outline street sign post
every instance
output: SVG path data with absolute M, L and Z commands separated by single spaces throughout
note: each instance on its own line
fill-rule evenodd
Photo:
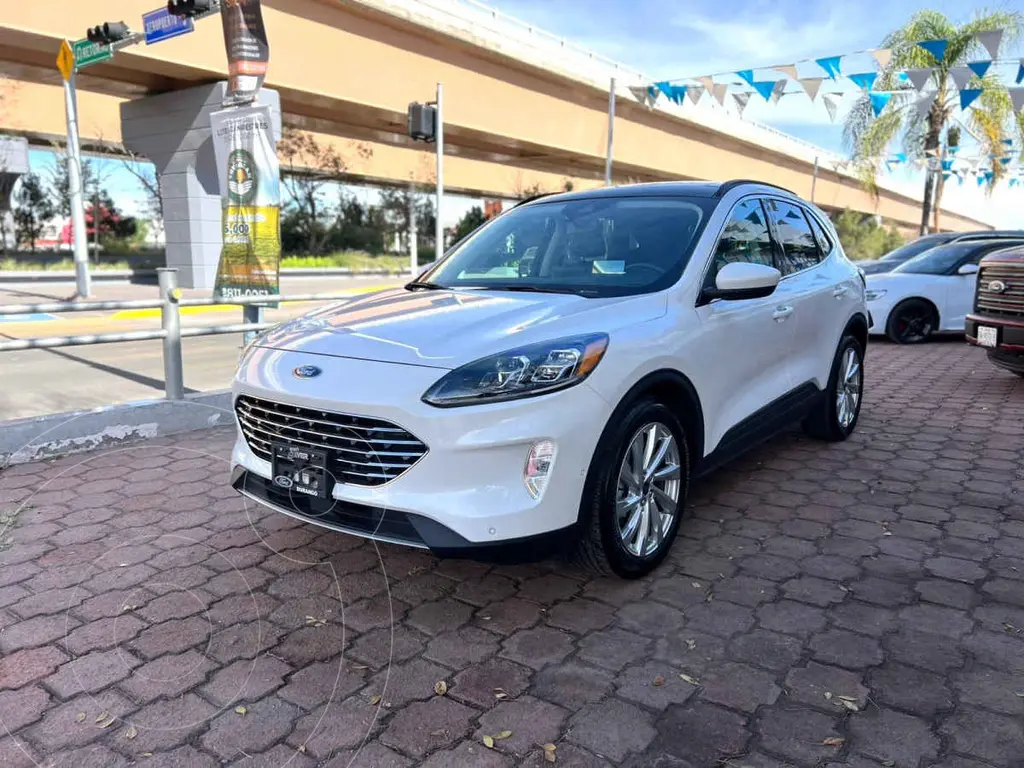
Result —
M 69 41 L 64 40 L 61 45 L 57 60 L 57 67 L 65 81 L 70 80 L 75 68 L 75 61 L 73 49 Z
M 88 266 L 87 240 L 84 213 L 84 192 L 82 182 L 76 96 L 75 92 L 76 60 L 77 43 L 74 47 L 68 40 L 63 40 L 57 59 L 57 66 L 62 76 L 66 111 L 67 133 L 67 149 L 66 156 L 73 237 L 73 249 L 76 277 L 76 291 L 78 298 L 86 298 L 90 296 L 91 288 Z
M 86 39 L 75 41 L 73 48 L 75 65 L 78 70 L 88 66 L 110 60 L 113 56 L 113 52 L 110 46 L 91 42 Z
M 192 17 L 185 17 L 169 13 L 168 9 L 164 7 L 147 13 L 142 16 L 146 44 L 150 45 L 190 33 L 194 30 L 194 23 Z

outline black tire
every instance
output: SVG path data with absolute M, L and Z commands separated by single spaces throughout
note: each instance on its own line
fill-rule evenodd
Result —
M 923 299 L 912 298 L 905 300 L 899 304 L 891 311 L 886 326 L 886 335 L 893 342 L 899 344 L 914 344 L 926 342 L 938 328 L 938 317 L 934 306 L 929 302 Z
M 844 441 L 856 428 L 863 400 L 864 362 L 864 350 L 859 341 L 852 335 L 846 335 L 840 340 L 833 362 L 827 387 L 822 397 L 805 419 L 803 424 L 805 432 L 815 438 L 831 442 Z M 859 370 L 858 396 L 853 410 L 852 419 L 845 423 L 840 419 L 839 406 L 839 393 L 842 376 L 848 350 L 852 350 Z
M 600 441 L 590 467 L 581 504 L 580 517 L 583 525 L 576 552 L 575 561 L 589 570 L 605 575 L 614 574 L 627 579 L 640 578 L 655 569 L 667 556 L 685 513 L 691 463 L 685 431 L 678 417 L 665 405 L 650 399 L 642 399 L 630 405 L 624 413 L 615 415 Z M 639 556 L 627 550 L 620 534 L 617 518 L 620 470 L 627 451 L 641 429 L 650 424 L 662 425 L 674 438 L 678 459 L 679 490 L 674 517 L 655 551 Z

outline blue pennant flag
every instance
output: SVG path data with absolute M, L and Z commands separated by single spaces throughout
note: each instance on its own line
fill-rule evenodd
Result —
M 823 58 L 816 59 L 816 63 L 825 71 L 830 78 L 835 79 L 841 75 L 840 66 L 841 56 L 832 56 Z
M 982 93 L 983 89 L 964 89 L 960 91 L 960 106 L 962 110 L 966 110 Z
M 907 157 L 905 153 L 901 152 L 895 154 L 894 158 L 897 162 L 904 163 L 907 161 Z
M 875 117 L 878 117 L 885 108 L 892 97 L 892 93 L 870 93 L 869 96 L 871 104 Z
M 757 81 L 750 83 L 766 101 L 769 101 L 776 85 L 776 81 Z
M 948 180 L 948 179 L 952 174 L 949 172 L 943 172 L 942 177 L 942 178 L 944 182 Z
M 917 45 L 933 55 L 938 62 L 942 62 L 948 47 L 948 40 L 942 39 L 938 40 L 921 41 Z
M 984 177 L 986 181 L 990 182 L 993 180 L 994 176 L 994 172 L 990 170 L 986 170 L 984 174 Z
M 983 78 L 989 69 L 992 63 L 992 60 L 987 61 L 969 62 L 966 66 L 972 70 L 978 78 Z
M 870 91 L 873 86 L 878 74 L 877 72 L 868 72 L 866 73 L 861 73 L 848 75 L 849 79 L 862 89 Z
M 1011 138 L 1004 138 L 1002 141 L 1003 144 L 1007 146 L 1012 146 L 1013 144 L 1013 139 Z
M 1022 59 L 1015 79 L 1015 84 L 1021 84 L 1024 80 L 1024 59 Z
M 960 175 L 957 176 L 958 180 L 958 186 L 962 186 L 964 182 L 964 176 Z
M 947 152 L 952 155 L 956 155 L 959 151 L 960 147 L 958 146 L 950 146 L 947 148 Z
M 672 85 L 666 81 L 662 81 L 660 82 L 656 82 L 654 86 L 656 88 L 663 94 L 668 98 L 672 99 Z
M 737 71 L 736 74 L 749 85 L 753 87 L 754 85 L 754 76 L 752 70 L 744 70 L 740 71 Z
M 1009 181 L 1009 185 L 1010 187 L 1014 187 L 1017 183 L 1017 179 L 1012 177 Z
M 981 174 L 980 173 L 977 177 L 977 185 L 980 187 L 984 185 L 985 181 L 985 176 Z
M 942 170 L 945 171 L 950 171 L 952 168 L 953 160 L 944 160 L 941 162 Z
M 651 104 L 653 105 L 657 98 L 658 93 L 658 89 L 652 85 L 647 88 L 647 93 Z
M 1007 165 L 1011 162 L 1011 158 L 1009 157 L 1001 157 L 1003 158 L 999 158 L 999 162 L 1003 165 Z
M 684 85 L 673 85 L 671 88 L 671 93 L 670 97 L 673 102 L 682 105 L 687 94 L 688 87 Z

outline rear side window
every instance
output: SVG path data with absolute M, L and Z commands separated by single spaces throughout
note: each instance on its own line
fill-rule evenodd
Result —
M 713 282 L 719 270 L 726 264 L 734 262 L 746 262 L 774 266 L 771 239 L 767 219 L 760 200 L 756 199 L 747 199 L 736 205 L 724 227 L 717 245 L 711 269 L 708 276 L 709 284 Z
M 814 215 L 806 214 L 810 224 L 823 259 L 833 250 L 834 244 L 825 229 Z
M 784 201 L 769 199 L 766 203 L 775 228 L 782 252 L 779 268 L 783 275 L 793 274 L 814 266 L 820 262 L 822 257 L 813 232 L 802 208 Z

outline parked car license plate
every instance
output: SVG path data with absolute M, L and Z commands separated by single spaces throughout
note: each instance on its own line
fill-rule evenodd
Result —
M 285 444 L 272 444 L 272 481 L 279 489 L 316 498 L 324 499 L 329 498 L 333 481 L 327 470 L 327 456 L 325 451 Z
M 977 333 L 978 342 L 980 346 L 995 348 L 998 343 L 998 329 L 994 327 L 978 326 Z

